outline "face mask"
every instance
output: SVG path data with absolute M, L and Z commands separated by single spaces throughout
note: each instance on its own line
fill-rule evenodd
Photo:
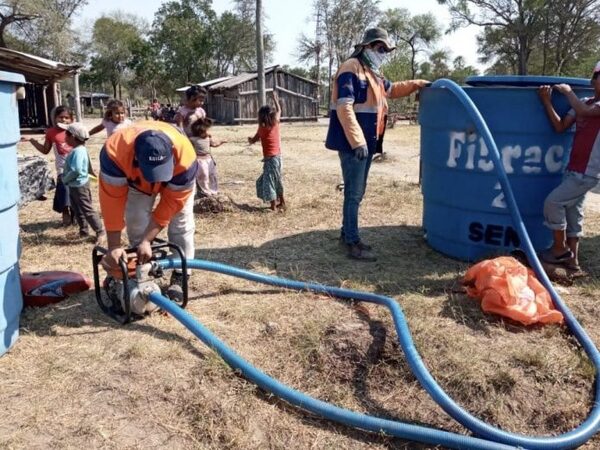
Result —
M 377 52 L 370 48 L 366 48 L 364 51 L 365 55 L 372 65 L 372 68 L 377 71 L 385 62 L 387 58 L 387 53 L 381 53 Z

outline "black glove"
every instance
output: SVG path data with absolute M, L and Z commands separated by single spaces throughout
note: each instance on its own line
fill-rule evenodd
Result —
M 354 149 L 353 150 L 355 157 L 359 160 L 363 160 L 367 158 L 369 152 L 367 146 L 363 145 L 358 147 Z

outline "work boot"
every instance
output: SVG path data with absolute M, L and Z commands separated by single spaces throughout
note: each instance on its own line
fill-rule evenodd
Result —
M 356 245 L 362 250 L 368 251 L 372 251 L 372 246 L 367 244 L 362 241 L 357 242 L 359 243 L 353 244 Z M 350 251 L 351 244 L 346 243 L 343 237 L 339 237 L 339 243 L 342 248 L 348 251 Z
M 374 262 L 378 259 L 371 250 L 367 250 L 366 245 L 361 245 L 359 241 L 359 243 L 348 245 L 348 256 L 353 259 L 368 262 Z
M 173 301 L 177 303 L 183 303 L 183 281 L 184 273 L 173 270 L 171 275 L 169 288 L 167 288 L 166 295 L 168 297 Z

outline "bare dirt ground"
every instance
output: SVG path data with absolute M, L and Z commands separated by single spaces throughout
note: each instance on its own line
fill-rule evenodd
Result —
M 563 434 L 584 420 L 592 404 L 593 367 L 565 328 L 557 326 L 525 328 L 482 313 L 477 303 L 462 294 L 458 281 L 467 266 L 432 251 L 423 240 L 420 227 L 422 200 L 417 184 L 419 128 L 415 126 L 399 126 L 387 132 L 387 161 L 375 164 L 360 217 L 365 240 L 374 246 L 380 259 L 371 265 L 347 260 L 337 243 L 342 197 L 336 187 L 341 178 L 336 154 L 323 149 L 326 124 L 283 124 L 284 177 L 289 207 L 286 213 L 269 213 L 255 197 L 254 182 L 261 170 L 259 146 L 247 147 L 246 137 L 254 133 L 254 126 L 216 127 L 212 133 L 231 142 L 215 150 L 222 191 L 234 201 L 233 211 L 196 216 L 197 257 L 227 263 L 268 274 L 382 293 L 400 302 L 423 360 L 444 389 L 473 415 L 510 431 L 535 435 Z M 122 327 L 101 313 L 90 291 L 48 308 L 26 310 L 21 319 L 21 337 L 12 351 L 0 359 L 0 448 L 40 448 L 325 449 L 399 449 L 436 448 L 355 430 L 314 417 L 267 394 L 240 377 L 174 319 L 159 314 Z M 468 434 L 430 399 L 407 367 L 388 313 L 373 305 L 360 305 L 306 293 L 287 292 L 215 274 L 195 272 L 192 278 L 193 297 L 188 310 L 250 362 L 276 378 L 319 399 L 365 413 Z M 78 239 L 77 228 L 62 229 L 49 201 L 31 203 L 21 210 L 22 271 L 73 269 L 91 276 L 91 242 Z M 600 219 L 594 209 L 589 209 L 581 263 L 592 275 L 565 289 L 563 297 L 594 339 L 600 345 L 600 308 L 596 299 L 600 290 Z M 103 136 L 97 135 L 89 144 L 95 167 Z M 29 143 L 19 145 L 23 153 L 34 153 Z M 600 448 L 596 437 L 583 448 Z

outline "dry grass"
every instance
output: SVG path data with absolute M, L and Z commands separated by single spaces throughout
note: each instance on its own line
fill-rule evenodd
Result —
M 375 165 L 361 215 L 364 238 L 378 250 L 379 262 L 364 265 L 348 260 L 337 247 L 341 194 L 334 188 L 340 179 L 337 154 L 323 150 L 325 125 L 283 125 L 284 175 L 290 209 L 284 214 L 269 214 L 254 196 L 254 181 L 260 172 L 260 150 L 243 143 L 254 127 L 217 127 L 214 134 L 231 142 L 215 151 L 222 189 L 236 204 L 232 212 L 197 216 L 197 256 L 281 276 L 379 292 L 396 298 L 404 309 L 417 346 L 431 372 L 452 397 L 478 417 L 512 431 L 530 434 L 557 434 L 571 429 L 585 418 L 592 401 L 593 368 L 565 329 L 553 326 L 526 329 L 483 314 L 476 303 L 457 292 L 457 279 L 466 267 L 427 248 L 420 231 L 421 195 L 416 184 L 418 127 L 396 127 L 387 134 L 389 161 Z M 159 315 L 122 327 L 101 314 L 90 291 L 52 307 L 23 312 L 21 336 L 15 348 L 0 360 L 0 448 L 68 448 L 335 449 L 433 448 L 349 429 L 312 416 L 268 395 L 241 378 L 173 319 Z M 239 353 L 272 376 L 318 398 L 362 412 L 465 433 L 464 429 L 446 416 L 419 386 L 402 356 L 389 315 L 381 307 L 356 305 L 306 293 L 287 292 L 214 274 L 195 272 L 192 283 L 195 294 L 188 310 Z M 63 230 L 48 201 L 32 203 L 21 210 L 23 252 L 22 271 L 69 269 L 91 274 L 91 243 L 78 239 L 76 229 Z M 600 265 L 600 219 L 590 216 L 587 221 L 589 235 L 583 243 L 583 263 L 593 276 L 569 287 L 564 297 L 597 343 L 600 336 L 598 297 Z M 96 160 L 102 137 L 93 137 L 90 148 Z M 597 438 L 584 448 L 600 448 Z

